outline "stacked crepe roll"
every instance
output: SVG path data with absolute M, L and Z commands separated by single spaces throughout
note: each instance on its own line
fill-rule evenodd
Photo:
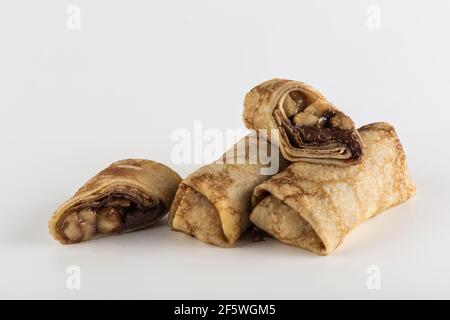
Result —
M 322 94 L 313 88 L 301 82 L 297 81 L 278 79 L 274 79 L 265 82 L 252 89 L 245 97 L 243 119 L 247 128 L 254 129 L 274 130 L 278 142 L 271 142 L 278 144 L 284 157 L 288 160 L 339 165 L 345 166 L 361 162 L 364 155 L 364 146 L 360 136 L 351 118 L 346 115 L 325 98 Z M 267 139 L 271 140 L 272 133 Z
M 354 227 L 389 208 L 408 200 L 416 191 L 407 168 L 404 151 L 393 127 L 386 123 L 374 123 L 356 130 L 351 119 L 326 100 L 324 96 L 306 84 L 296 81 L 275 79 L 263 83 L 250 91 L 245 98 L 244 121 L 247 127 L 254 129 L 270 129 L 279 131 L 279 146 L 284 156 L 293 162 L 288 168 L 259 185 L 254 189 L 252 202 L 253 208 L 250 219 L 256 226 L 275 238 L 285 243 L 302 248 L 321 255 L 327 255 L 334 251 Z

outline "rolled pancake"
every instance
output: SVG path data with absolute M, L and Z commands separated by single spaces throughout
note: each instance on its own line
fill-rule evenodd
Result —
M 408 171 L 402 146 L 393 127 L 386 123 L 376 123 L 362 127 L 359 132 L 366 146 L 366 156 L 360 164 L 353 166 L 338 166 L 295 162 L 286 169 L 255 188 L 252 202 L 255 207 L 249 219 L 258 227 L 282 242 L 308 250 L 321 255 L 327 255 L 335 250 L 354 227 L 389 208 L 408 200 L 415 192 L 415 187 L 412 182 Z
M 96 238 L 118 234 L 146 228 L 150 226 L 167 213 L 169 209 L 181 179 L 178 174 L 165 165 L 149 160 L 129 159 L 115 162 L 92 178 L 79 189 L 73 197 L 68 200 L 57 209 L 49 221 L 49 231 L 56 240 L 63 244 L 71 244 Z
M 223 247 L 231 247 L 248 228 L 251 224 L 249 217 L 251 210 L 251 200 L 254 187 L 270 177 L 261 170 L 269 165 L 258 156 L 255 161 L 251 161 L 253 155 L 260 152 L 260 145 L 264 144 L 263 150 L 269 150 L 276 151 L 276 154 L 270 153 L 272 165 L 274 160 L 278 162 L 275 173 L 287 166 L 287 161 L 283 159 L 277 148 L 271 145 L 264 139 L 257 140 L 253 137 L 247 136 L 233 147 L 218 161 L 200 168 L 181 182 L 169 214 L 169 226 L 176 231 L 180 231 L 195 237 L 201 241 Z M 245 146 L 245 153 L 237 152 L 237 146 Z
M 279 79 L 273 79 L 260 84 L 253 89 L 245 96 L 243 119 L 246 126 L 252 130 L 265 129 L 276 132 L 277 141 L 270 141 L 279 146 L 284 157 L 291 162 L 301 161 L 339 165 L 351 165 L 359 163 L 364 157 L 364 147 L 360 136 L 351 118 L 346 115 L 329 101 L 318 91 L 306 84 L 298 81 Z M 267 139 L 272 140 L 271 135 Z

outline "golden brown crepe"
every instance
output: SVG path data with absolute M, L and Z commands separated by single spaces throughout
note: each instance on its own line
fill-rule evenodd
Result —
M 255 225 L 282 242 L 305 249 L 321 255 L 327 255 L 334 251 L 354 227 L 387 209 L 408 200 L 416 191 L 409 175 L 402 146 L 393 127 L 386 123 L 376 123 L 362 127 L 359 132 L 366 146 L 366 156 L 360 164 L 353 166 L 337 166 L 297 162 L 292 164 L 286 169 L 255 188 L 253 198 L 254 209 L 251 214 L 250 219 Z
M 59 207 L 55 212 L 49 222 L 49 229 L 54 238 L 63 244 L 70 244 L 88 240 L 95 238 L 128 232 L 149 227 L 168 212 L 181 178 L 178 174 L 165 165 L 149 160 L 129 159 L 115 162 L 99 173 L 82 186 L 75 195 Z
M 364 146 L 352 120 L 324 97 L 321 93 L 304 83 L 298 81 L 279 79 L 273 79 L 260 84 L 253 89 L 245 96 L 243 119 L 246 126 L 251 129 L 267 129 L 277 132 L 277 141 L 270 141 L 279 145 L 283 155 L 289 161 L 301 161 L 339 165 L 346 165 L 359 163 L 362 159 L 364 154 Z
M 254 136 L 247 136 L 237 144 L 218 161 L 200 168 L 181 182 L 169 214 L 169 226 L 176 231 L 180 231 L 193 236 L 204 242 L 224 247 L 232 247 L 242 234 L 250 225 L 249 216 L 251 209 L 251 198 L 254 187 L 270 177 L 261 170 L 267 165 L 260 157 L 255 157 L 256 161 L 250 161 L 254 155 L 262 150 L 271 150 L 276 152 L 271 154 L 271 166 L 274 161 L 278 162 L 274 174 L 280 169 L 286 167 L 287 163 L 281 156 L 276 148 L 263 139 L 258 143 Z M 238 152 L 236 147 L 244 145 L 245 152 Z

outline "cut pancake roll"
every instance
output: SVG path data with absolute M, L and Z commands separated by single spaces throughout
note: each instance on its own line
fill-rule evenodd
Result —
M 294 162 L 299 161 L 339 165 L 352 165 L 361 162 L 364 156 L 364 145 L 352 119 L 327 100 L 321 93 L 303 82 L 280 79 L 273 79 L 260 84 L 248 92 L 244 100 L 244 107 L 243 120 L 248 129 L 265 129 L 277 132 L 277 142 L 271 141 L 278 144 L 284 157 L 288 160 Z
M 168 212 L 181 178 L 178 174 L 165 165 L 149 160 L 129 159 L 115 162 L 95 176 L 79 189 L 76 194 L 57 209 L 49 221 L 49 231 L 56 240 L 63 244 L 71 244 L 98 238 L 146 228 L 154 224 Z
M 358 225 L 389 208 L 408 200 L 415 192 L 415 187 L 410 178 L 402 146 L 393 127 L 386 123 L 376 123 L 362 127 L 359 132 L 366 146 L 366 156 L 360 164 L 352 166 L 341 166 L 296 162 L 280 173 L 272 177 L 255 188 L 252 201 L 254 208 L 249 219 L 258 227 L 273 237 L 285 243 L 305 249 L 320 255 L 330 254 L 339 246 L 350 231 Z

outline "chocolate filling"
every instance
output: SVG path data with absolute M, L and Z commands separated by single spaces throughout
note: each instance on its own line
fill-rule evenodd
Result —
M 318 145 L 327 143 L 338 142 L 347 146 L 352 154 L 352 159 L 360 159 L 363 153 L 362 148 L 355 130 L 347 130 L 338 128 L 313 126 L 314 127 L 304 127 L 296 126 L 290 123 L 283 122 L 283 127 L 292 146 L 299 147 L 303 144 Z
M 305 143 L 320 144 L 332 142 L 338 142 L 346 145 L 350 150 L 352 155 L 352 159 L 359 159 L 362 155 L 362 150 L 361 145 L 357 136 L 355 130 L 348 130 L 337 128 L 320 128 L 315 126 L 313 127 L 301 127 L 295 126 L 295 128 Z
M 133 197 L 125 194 L 112 194 L 96 202 L 90 204 L 90 208 L 94 210 L 101 208 L 114 208 L 119 214 L 121 218 L 121 230 L 124 230 L 137 227 L 140 225 L 144 225 L 153 221 L 160 217 L 164 212 L 164 206 L 161 202 L 157 205 L 153 205 L 146 207 L 140 203 L 135 201 Z
M 101 199 L 79 207 L 74 209 L 74 212 L 68 215 L 63 222 L 60 229 L 67 239 L 76 242 L 89 239 L 97 233 L 104 234 L 109 234 L 125 232 L 141 228 L 151 224 L 165 213 L 167 207 L 162 203 L 154 204 L 146 202 L 141 199 L 137 200 L 132 196 L 125 194 L 111 194 Z
M 126 208 L 116 208 L 121 216 L 122 226 L 125 229 L 132 229 L 141 226 L 143 226 L 154 221 L 159 218 L 164 211 L 164 206 L 160 204 L 153 207 L 143 209 L 139 209 L 138 207 L 133 206 Z
M 362 146 L 356 131 L 356 129 L 344 129 L 337 127 L 330 126 L 330 119 L 337 115 L 343 115 L 341 112 L 332 110 L 323 113 L 315 125 L 311 126 L 299 126 L 294 123 L 293 120 L 296 114 L 305 110 L 310 103 L 306 97 L 299 91 L 294 91 L 288 94 L 293 99 L 297 105 L 297 112 L 287 119 L 281 115 L 280 111 L 275 109 L 274 115 L 278 122 L 282 124 L 291 145 L 298 148 L 305 144 L 311 146 L 318 146 L 324 144 L 336 142 L 341 143 L 348 147 L 352 155 L 351 159 L 360 160 L 363 154 Z

